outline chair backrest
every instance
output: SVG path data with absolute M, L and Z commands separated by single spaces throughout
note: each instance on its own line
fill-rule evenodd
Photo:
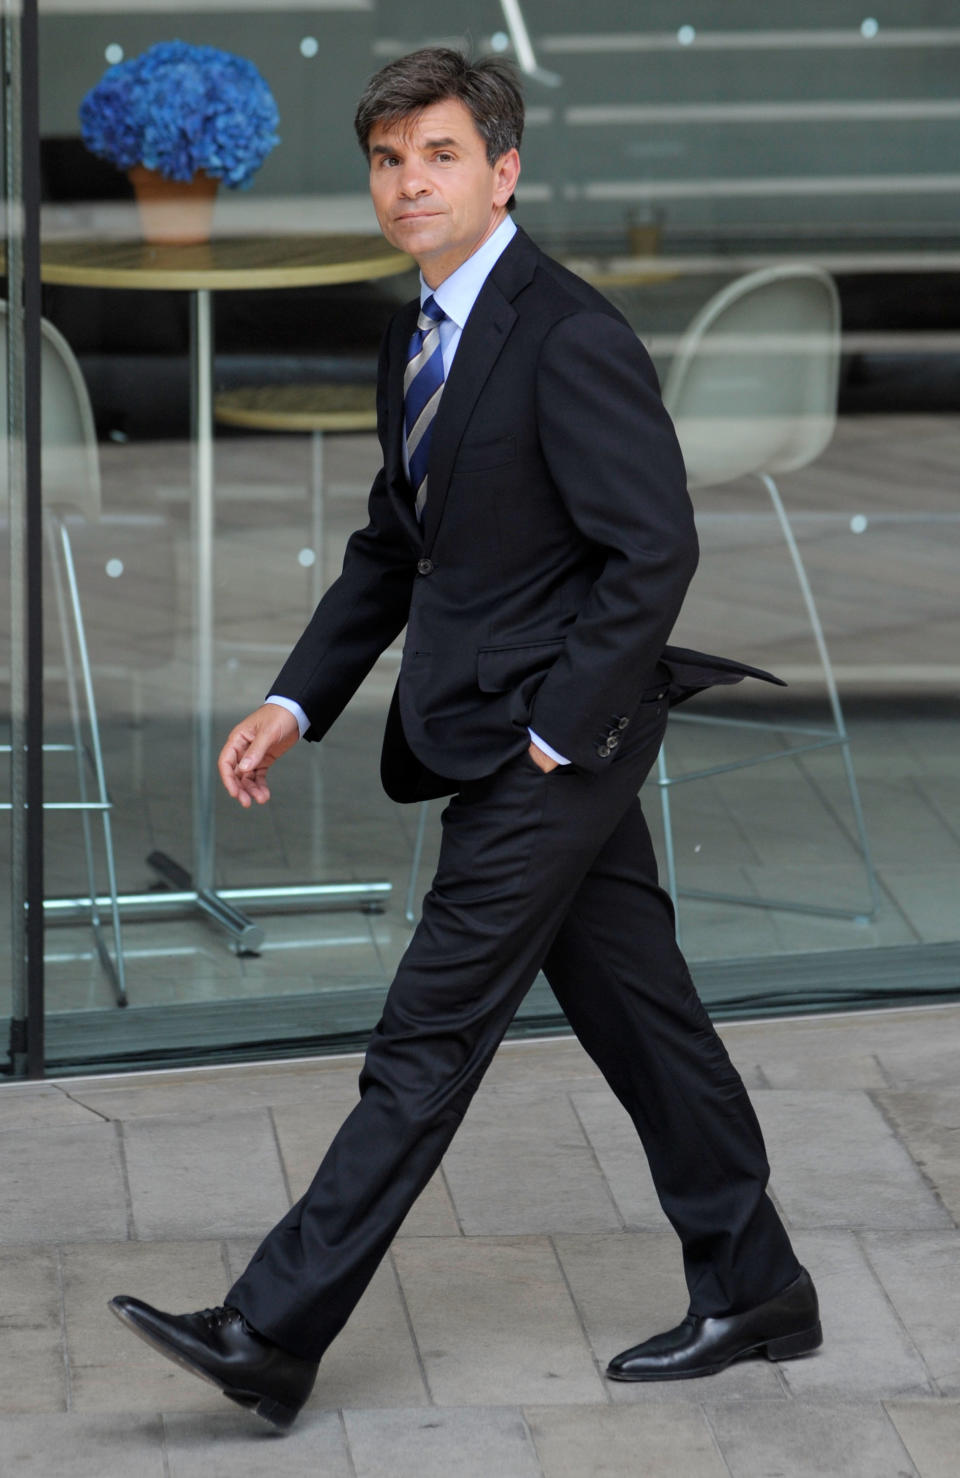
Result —
M 46 320 L 41 321 L 41 465 L 44 500 L 50 506 L 71 506 L 89 519 L 97 519 L 100 511 L 100 472 L 94 421 L 88 393 L 77 361 L 68 343 L 56 328 Z M 6 511 L 9 493 L 6 483 L 6 424 L 8 305 L 0 300 L 0 460 L 0 510 Z
M 170 520 L 139 508 L 133 513 L 109 512 L 101 517 L 100 470 L 94 423 L 87 389 L 73 352 L 58 330 L 44 319 L 41 326 L 42 468 L 44 507 L 58 517 L 47 525 L 58 541 L 66 531 L 83 596 L 84 622 L 94 668 L 138 673 L 165 665 L 174 654 L 180 629 L 187 624 L 174 608 L 177 585 L 176 554 Z M 8 567 L 7 541 L 9 534 L 4 405 L 7 385 L 7 304 L 0 300 L 0 584 Z M 55 618 L 43 622 L 50 664 L 62 662 L 62 636 Z M 0 599 L 0 664 L 5 663 L 9 600 Z M 52 596 L 52 584 L 45 578 L 45 595 Z
M 748 474 L 786 472 L 808 464 L 824 450 L 834 431 L 840 350 L 840 317 L 838 296 L 831 276 L 817 267 L 803 265 L 781 265 L 747 274 L 727 286 L 705 304 L 683 335 L 665 381 L 664 401 L 675 422 L 691 488 L 720 484 Z

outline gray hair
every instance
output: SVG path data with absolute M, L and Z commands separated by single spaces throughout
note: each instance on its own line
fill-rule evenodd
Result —
M 503 58 L 488 56 L 471 63 L 461 52 L 445 47 L 427 47 L 393 60 L 380 69 L 369 81 L 360 98 L 353 124 L 363 153 L 369 158 L 369 136 L 376 123 L 391 124 L 416 115 L 434 104 L 451 98 L 465 104 L 486 146 L 487 159 L 491 165 L 512 149 L 519 149 L 524 125 L 524 102 L 516 68 Z

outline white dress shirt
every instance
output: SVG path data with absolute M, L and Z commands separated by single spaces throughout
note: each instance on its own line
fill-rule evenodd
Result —
M 420 274 L 420 305 L 431 295 L 447 317 L 438 325 L 445 380 L 449 374 L 467 319 L 492 268 L 515 234 L 516 226 L 509 214 L 470 257 L 435 289 L 431 289 Z M 298 703 L 272 693 L 265 701 L 286 708 L 297 720 L 302 738 L 309 726 L 309 719 Z M 530 736 L 539 749 L 560 765 L 570 763 L 531 729 Z M 404 440 L 403 455 L 405 471 L 409 471 L 406 444 Z

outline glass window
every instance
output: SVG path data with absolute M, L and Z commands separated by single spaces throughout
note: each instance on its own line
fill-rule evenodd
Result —
M 379 749 L 404 637 L 387 647 L 323 744 L 299 743 L 273 771 L 271 803 L 243 811 L 221 790 L 213 764 L 230 727 L 264 698 L 359 525 L 382 457 L 375 431 L 378 342 L 397 307 L 417 294 L 417 273 L 379 237 L 351 119 L 364 80 L 390 57 L 438 41 L 504 54 L 524 72 L 527 114 L 516 220 L 543 249 L 608 295 L 648 347 L 678 426 L 697 519 L 702 558 L 672 643 L 740 659 L 787 682 L 719 686 L 678 707 L 643 798 L 695 981 L 715 1014 L 837 1009 L 955 992 L 958 944 L 956 700 L 960 277 L 955 76 L 960 26 L 948 0 L 894 0 L 874 19 L 849 2 L 688 4 L 575 5 L 565 0 L 294 3 L 46 0 L 40 9 L 38 126 L 43 331 L 45 964 L 34 963 L 34 1004 L 44 995 L 47 1071 L 68 1072 L 357 1048 L 373 1026 L 432 874 L 443 804 L 397 807 L 378 786 Z M 181 144 L 182 93 L 200 78 L 223 93 L 223 133 Z M 14 925 L 0 956 L 0 1011 L 15 1021 L 26 1013 L 25 971 Z M 2 826 L 16 920 L 27 883 L 23 810 Z M 564 1030 L 557 1004 L 541 979 L 519 1011 L 517 1031 Z M 3 565 L 5 610 L 27 574 L 10 513 Z M 7 147 L 8 253 L 18 194 Z M 169 176 L 196 172 L 197 192 L 176 200 Z M 130 143 L 149 98 L 150 147 Z M 18 636 L 4 625 L 4 665 L 16 669 Z

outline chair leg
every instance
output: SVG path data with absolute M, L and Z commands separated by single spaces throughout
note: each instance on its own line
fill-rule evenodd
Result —
M 414 907 L 416 896 L 418 876 L 422 858 L 429 807 L 429 801 L 421 801 L 418 810 L 418 821 L 411 864 L 404 916 L 411 925 L 416 922 L 417 915 Z
M 324 433 L 316 429 L 311 435 L 311 506 L 312 526 L 311 530 L 314 561 L 311 572 L 312 611 L 319 602 L 324 590 L 325 494 L 324 475 Z
M 118 1006 L 127 1006 L 125 970 L 110 808 L 89 655 L 69 532 L 63 520 L 55 520 L 59 537 L 59 552 L 66 578 L 69 605 L 87 711 L 91 745 L 90 759 L 94 772 L 102 825 L 114 950 L 112 957 L 106 944 L 98 904 L 89 811 L 81 809 L 90 893 L 90 920 L 99 957 L 113 988 Z M 56 555 L 58 551 L 53 549 L 54 584 L 61 624 L 67 686 L 74 731 L 79 785 L 82 805 L 88 800 L 84 760 L 86 753 L 81 723 L 77 675 L 72 647 L 68 635 L 66 601 Z
M 664 838 L 664 848 L 667 890 L 674 908 L 676 936 L 678 940 L 680 932 L 678 894 L 673 836 L 670 794 L 671 781 L 668 774 L 664 741 L 661 745 L 657 759 L 657 785 L 659 790 Z
M 769 495 L 792 561 L 819 655 L 838 738 L 841 746 L 844 766 L 854 819 L 867 878 L 870 906 L 865 917 L 873 917 L 879 909 L 880 896 L 871 849 L 866 830 L 858 788 L 849 749 L 850 743 L 843 716 L 836 682 L 821 622 L 803 561 L 777 485 L 769 474 L 759 474 Z

